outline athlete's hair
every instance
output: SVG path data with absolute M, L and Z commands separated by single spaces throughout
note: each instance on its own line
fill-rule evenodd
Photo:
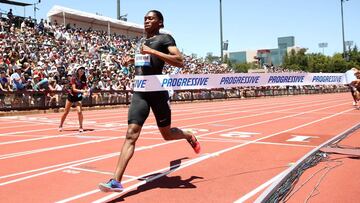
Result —
M 164 20 L 163 16 L 161 12 L 157 10 L 150 10 L 148 13 L 152 12 L 156 14 L 156 15 L 162 23 L 161 28 L 164 28 Z
M 79 80 L 83 82 L 86 82 L 87 79 L 86 78 L 85 72 L 84 73 L 79 79 L 79 70 L 82 69 L 85 71 L 85 69 L 84 67 L 81 67 L 77 69 L 75 75 L 75 77 Z

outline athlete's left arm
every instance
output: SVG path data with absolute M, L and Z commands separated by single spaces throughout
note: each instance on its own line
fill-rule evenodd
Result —
M 177 47 L 175 46 L 169 46 L 168 48 L 169 54 L 166 54 L 151 48 L 143 44 L 141 52 L 143 54 L 151 54 L 156 56 L 170 65 L 178 67 L 182 67 L 184 66 L 183 62 L 183 58 L 181 53 Z

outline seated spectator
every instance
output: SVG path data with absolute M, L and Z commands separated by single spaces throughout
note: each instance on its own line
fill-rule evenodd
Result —
M 16 91 L 23 90 L 25 88 L 23 84 L 24 77 L 22 76 L 21 72 L 21 68 L 15 65 L 14 67 L 13 65 L 13 70 L 15 70 L 15 71 L 10 77 L 13 90 Z
M 59 85 L 55 79 L 50 79 L 49 82 L 49 89 L 50 91 L 48 95 L 49 99 L 48 102 L 48 106 L 58 106 L 59 102 L 59 94 L 58 92 L 62 90 L 61 86 Z
M 5 103 L 6 93 L 11 91 L 11 90 L 8 79 L 7 78 L 6 74 L 4 70 L 3 69 L 0 73 L 0 108 L 5 106 Z

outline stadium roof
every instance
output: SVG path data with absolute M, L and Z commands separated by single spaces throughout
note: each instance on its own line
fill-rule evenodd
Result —
M 125 34 L 128 33 L 138 35 L 142 35 L 144 31 L 143 25 L 133 23 L 115 19 L 109 17 L 101 16 L 94 14 L 76 10 L 60 6 L 54 5 L 50 10 L 47 15 L 50 20 L 57 19 L 58 24 L 63 24 L 64 20 L 66 23 L 76 23 L 76 25 L 80 27 L 85 28 L 84 26 L 95 28 L 105 29 L 111 28 L 111 34 L 115 31 Z M 170 33 L 163 30 L 160 32 L 166 33 Z
M 32 4 L 20 2 L 5 0 L 0 0 L 0 3 L 8 4 L 12 5 L 21 6 L 28 6 L 32 5 Z

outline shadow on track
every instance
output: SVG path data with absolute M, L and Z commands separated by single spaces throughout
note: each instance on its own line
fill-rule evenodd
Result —
M 194 180 L 199 179 L 203 179 L 203 177 L 193 176 L 183 180 L 182 177 L 178 176 L 168 176 L 171 172 L 175 170 L 181 166 L 181 161 L 189 158 L 182 158 L 180 159 L 174 160 L 170 162 L 170 168 L 169 170 L 162 173 L 151 174 L 151 175 L 143 177 L 138 180 L 142 181 L 146 181 L 146 184 L 139 186 L 136 190 L 130 191 L 113 200 L 112 200 L 107 203 L 113 203 L 118 202 L 125 201 L 125 198 L 147 191 L 158 188 L 162 188 L 175 189 L 173 188 L 189 189 L 196 188 L 195 184 L 190 183 Z M 159 177 L 161 174 L 165 174 L 163 176 Z

